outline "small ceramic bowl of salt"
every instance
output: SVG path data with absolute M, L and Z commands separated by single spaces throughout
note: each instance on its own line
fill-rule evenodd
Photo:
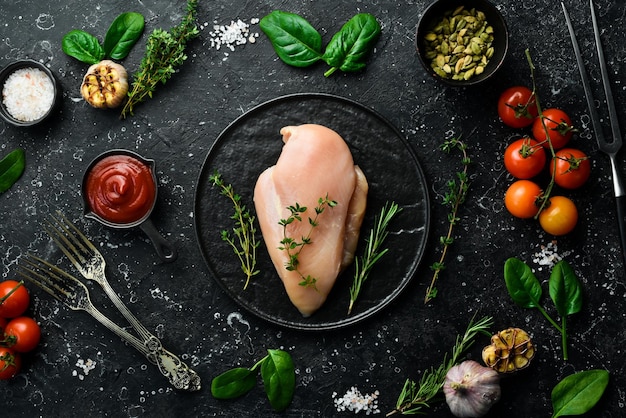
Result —
M 1 93 L 0 108 L 0 117 L 10 124 L 17 126 L 31 126 L 43 122 L 52 112 L 57 102 L 57 82 L 52 72 L 45 65 L 33 60 L 21 60 L 9 64 L 0 71 L 0 89 Z

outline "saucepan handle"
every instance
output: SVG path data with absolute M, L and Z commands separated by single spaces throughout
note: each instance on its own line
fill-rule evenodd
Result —
M 142 222 L 139 226 L 152 242 L 159 257 L 165 262 L 169 263 L 175 261 L 178 255 L 176 248 L 167 241 L 158 231 L 150 219 L 149 218 Z

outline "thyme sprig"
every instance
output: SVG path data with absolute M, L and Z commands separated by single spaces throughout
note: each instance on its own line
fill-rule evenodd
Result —
M 457 364 L 460 360 L 462 355 L 473 345 L 476 336 L 480 333 L 484 333 L 488 334 L 488 329 L 493 325 L 493 319 L 490 317 L 484 317 L 476 322 L 472 319 L 463 335 L 458 335 L 449 358 L 445 355 L 441 364 L 436 368 L 432 367 L 424 373 L 418 383 L 407 378 L 396 404 L 396 408 L 387 414 L 387 417 L 397 413 L 405 415 L 414 414 L 424 414 L 423 410 L 431 407 L 433 402 L 441 400 L 441 396 L 446 375 L 450 368 Z
M 313 229 L 319 225 L 318 218 L 324 211 L 327 206 L 332 208 L 336 206 L 337 202 L 330 199 L 327 194 L 325 198 L 319 198 L 318 204 L 315 208 L 315 214 L 314 218 L 308 217 L 310 228 L 306 236 L 302 236 L 300 241 L 292 237 L 289 237 L 287 233 L 287 226 L 297 221 L 302 223 L 302 216 L 307 210 L 307 206 L 302 206 L 297 202 L 293 205 L 286 207 L 290 212 L 290 216 L 285 219 L 281 219 L 279 223 L 283 228 L 283 238 L 280 242 L 279 250 L 287 252 L 288 259 L 285 263 L 286 270 L 295 272 L 300 276 L 302 280 L 299 284 L 301 286 L 316 288 L 316 278 L 309 275 L 305 276 L 299 269 L 299 255 L 305 246 L 312 244 L 311 236 Z
M 454 226 L 459 222 L 458 212 L 459 208 L 466 198 L 469 187 L 468 167 L 471 162 L 467 152 L 467 145 L 459 138 L 452 138 L 446 141 L 440 146 L 441 150 L 449 154 L 451 151 L 456 150 L 460 151 L 462 155 L 461 162 L 463 169 L 456 173 L 456 179 L 452 179 L 447 182 L 448 191 L 444 196 L 442 204 L 450 208 L 447 218 L 448 222 L 448 230 L 446 235 L 440 237 L 439 241 L 442 246 L 442 251 L 439 260 L 431 265 L 431 268 L 434 272 L 431 282 L 426 291 L 425 304 L 431 301 L 437 294 L 436 283 L 442 270 L 445 270 L 445 260 L 450 245 L 454 242 L 453 233 Z
M 232 233 L 227 230 L 221 230 L 221 236 L 222 240 L 228 243 L 240 260 L 242 270 L 246 276 L 246 281 L 244 287 L 244 291 L 249 284 L 251 278 L 260 273 L 256 268 L 256 251 L 260 244 L 256 239 L 255 218 L 241 201 L 241 196 L 235 193 L 232 185 L 225 183 L 220 173 L 216 171 L 209 177 L 209 181 L 215 186 L 220 187 L 220 194 L 228 197 L 233 204 L 234 208 L 234 212 L 231 217 L 235 225 L 232 229 Z
M 197 5 L 199 0 L 188 0 L 186 14 L 181 23 L 173 28 L 169 32 L 158 28 L 151 33 L 147 41 L 145 54 L 140 64 L 140 68 L 133 76 L 132 87 L 128 94 L 128 98 L 121 112 L 121 117 L 125 118 L 128 114 L 133 115 L 135 106 L 148 98 L 152 98 L 154 91 L 159 83 L 165 84 L 175 72 L 176 67 L 182 65 L 187 58 L 185 51 L 187 42 L 196 37 L 199 33 L 196 23 Z
M 394 216 L 402 210 L 396 202 L 387 202 L 381 211 L 379 216 L 375 218 L 375 226 L 370 232 L 369 236 L 366 240 L 366 247 L 363 256 L 355 258 L 355 273 L 353 283 L 350 289 L 350 301 L 348 309 L 348 315 L 350 315 L 360 292 L 362 284 L 366 281 L 372 268 L 377 261 L 388 252 L 388 248 L 380 249 L 388 234 L 387 228 Z

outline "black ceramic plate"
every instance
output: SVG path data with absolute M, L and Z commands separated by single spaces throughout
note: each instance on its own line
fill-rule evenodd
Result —
M 212 275 L 225 292 L 244 308 L 263 319 L 285 327 L 307 330 L 337 329 L 366 319 L 392 302 L 410 282 L 423 255 L 428 233 L 430 217 L 428 191 L 424 175 L 416 156 L 400 132 L 378 114 L 370 109 L 350 100 L 326 94 L 297 94 L 277 98 L 252 109 L 237 119 L 220 134 L 210 150 L 199 175 L 195 200 L 195 228 L 201 251 Z M 355 271 L 350 267 L 339 277 L 324 305 L 310 317 L 304 318 L 290 302 L 263 243 L 258 250 L 258 266 L 261 273 L 251 279 L 249 286 L 244 290 L 245 279 L 236 256 L 227 243 L 221 240 L 220 231 L 233 228 L 233 204 L 211 184 L 209 177 L 217 170 L 242 198 L 243 202 L 253 211 L 253 190 L 258 177 L 266 168 L 275 164 L 282 149 L 281 126 L 314 123 L 327 126 L 339 133 L 349 145 L 355 162 L 362 168 L 369 182 L 368 205 L 357 255 L 362 254 L 364 238 L 374 226 L 374 219 L 387 201 L 396 201 L 403 209 L 390 224 L 390 232 L 385 242 L 389 252 L 375 266 L 364 285 L 351 315 L 347 315 L 350 289 Z

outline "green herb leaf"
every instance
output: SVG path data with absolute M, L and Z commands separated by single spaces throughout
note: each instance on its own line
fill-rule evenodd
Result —
M 366 13 L 360 13 L 351 18 L 332 38 L 327 46 L 322 59 L 331 67 L 324 75 L 327 77 L 338 69 L 345 72 L 352 72 L 360 70 L 366 65 L 365 62 L 367 55 L 378 38 L 381 32 L 381 28 L 377 20 L 373 15 Z
M 241 396 L 253 389 L 256 384 L 256 371 L 246 368 L 234 368 L 223 373 L 212 380 L 211 385 L 211 392 L 213 396 L 218 399 L 233 399 Z
M 0 161 L 0 193 L 2 193 L 9 189 L 21 176 L 25 168 L 25 151 L 19 148 L 14 150 L 1 160 Z
M 278 10 L 275 10 L 261 19 L 258 25 L 268 37 L 280 59 L 286 64 L 297 67 L 306 67 L 311 65 L 318 61 L 322 58 L 322 39 L 320 33 L 305 19 L 299 15 Z
M 90 34 L 82 30 L 72 30 L 65 35 L 62 40 L 62 49 L 67 55 L 75 58 L 82 62 L 89 64 L 95 64 L 101 61 L 104 57 L 105 53 L 97 38 Z
M 602 396 L 608 384 L 609 378 L 609 373 L 605 370 L 588 370 L 568 376 L 556 385 L 552 391 L 551 398 L 554 411 L 553 418 L 562 416 L 581 415 L 589 411 L 599 400 Z
M 301 206 L 297 202 L 293 205 L 285 207 L 292 213 L 287 219 L 280 219 L 278 224 L 283 227 L 283 238 L 280 242 L 281 246 L 277 247 L 280 251 L 286 251 L 289 261 L 284 263 L 286 270 L 297 272 L 301 279 L 299 285 L 305 287 L 311 287 L 317 290 L 315 284 L 317 279 L 309 275 L 305 276 L 298 268 L 299 262 L 299 256 L 306 245 L 312 244 L 311 235 L 314 229 L 319 225 L 318 218 L 324 211 L 326 205 L 332 208 L 336 206 L 338 202 L 331 200 L 327 194 L 325 198 L 319 198 L 318 205 L 314 210 L 316 214 L 314 218 L 308 218 L 310 228 L 307 236 L 302 236 L 300 242 L 296 241 L 293 237 L 287 237 L 287 226 L 296 221 L 301 222 L 303 217 L 299 216 L 307 211 L 307 206 Z
M 288 407 L 292 400 L 295 389 L 295 368 L 291 356 L 287 352 L 280 350 L 270 350 L 268 352 L 268 356 L 263 363 L 261 367 L 261 375 L 263 379 L 265 390 L 271 405 L 277 411 L 283 411 Z
M 228 243 L 231 247 L 241 263 L 241 268 L 246 277 L 246 281 L 244 285 L 244 291 L 247 287 L 251 278 L 260 272 L 256 267 L 256 251 L 260 244 L 256 237 L 255 217 L 250 212 L 241 202 L 241 196 L 235 193 L 232 185 L 225 183 L 220 173 L 216 170 L 209 178 L 210 182 L 215 186 L 220 187 L 220 194 L 228 197 L 233 204 L 234 212 L 231 218 L 234 222 L 234 226 L 232 230 L 236 238 L 227 230 L 220 231 L 222 240 Z
M 477 335 L 483 333 L 487 333 L 489 328 L 493 325 L 493 317 L 485 317 L 475 322 L 473 317 L 463 335 L 457 335 L 456 341 L 451 351 L 450 356 L 444 356 L 442 363 L 437 367 L 432 367 L 424 371 L 419 382 L 407 379 L 397 400 L 395 409 L 385 416 L 390 416 L 396 413 L 404 415 L 415 414 L 426 414 L 425 409 L 430 409 L 434 403 L 440 401 L 444 398 L 442 392 L 447 372 L 456 364 L 460 361 L 463 355 L 473 344 Z
M 469 190 L 469 183 L 468 168 L 471 160 L 468 154 L 468 147 L 461 139 L 461 137 L 454 137 L 444 141 L 440 148 L 444 152 L 448 154 L 454 150 L 460 151 L 461 155 L 462 171 L 456 173 L 457 178 L 460 180 L 458 184 L 454 179 L 447 182 L 448 190 L 443 199 L 443 204 L 449 208 L 447 216 L 448 223 L 447 234 L 439 237 L 442 248 L 439 260 L 430 266 L 434 273 L 426 292 L 424 303 L 427 304 L 438 295 L 436 284 L 442 271 L 446 268 L 445 260 L 446 256 L 449 252 L 449 248 L 455 241 L 453 236 L 454 228 L 461 219 L 458 215 L 460 207 L 464 203 Z
M 366 240 L 366 247 L 363 255 L 355 258 L 355 273 L 352 284 L 350 288 L 350 300 L 348 308 L 348 315 L 350 315 L 354 305 L 360 293 L 362 285 L 368 278 L 370 272 L 375 264 L 388 252 L 388 248 L 382 249 L 381 248 L 388 234 L 388 225 L 396 214 L 402 211 L 398 204 L 392 201 L 391 203 L 387 202 L 381 210 L 380 215 L 376 217 L 374 222 L 375 226 L 370 232 L 369 236 Z
M 516 258 L 510 258 L 505 262 L 504 271 L 504 277 L 509 294 L 515 303 L 524 308 L 536 308 L 540 307 L 540 301 L 542 294 L 541 284 L 535 276 L 529 266 L 522 261 Z
M 186 13 L 182 21 L 168 32 L 157 28 L 150 34 L 146 43 L 146 50 L 139 69 L 132 76 L 133 82 L 128 94 L 128 99 L 122 109 L 121 115 L 123 119 L 128 115 L 133 115 L 134 107 L 148 98 L 152 98 L 157 85 L 166 83 L 176 71 L 176 67 L 181 66 L 187 58 L 185 51 L 187 42 L 198 36 L 199 32 L 196 23 L 198 0 L 187 0 Z
M 557 310 L 558 314 L 562 317 L 576 313 L 580 311 L 582 307 L 582 290 L 581 285 L 572 268 L 565 260 L 561 260 L 553 268 L 549 281 L 549 292 Z
M 113 59 L 118 60 L 125 58 L 138 40 L 143 32 L 145 23 L 144 18 L 141 14 L 134 12 L 127 12 L 119 15 L 112 23 L 105 36 L 104 43 L 104 49 L 105 55 Z

